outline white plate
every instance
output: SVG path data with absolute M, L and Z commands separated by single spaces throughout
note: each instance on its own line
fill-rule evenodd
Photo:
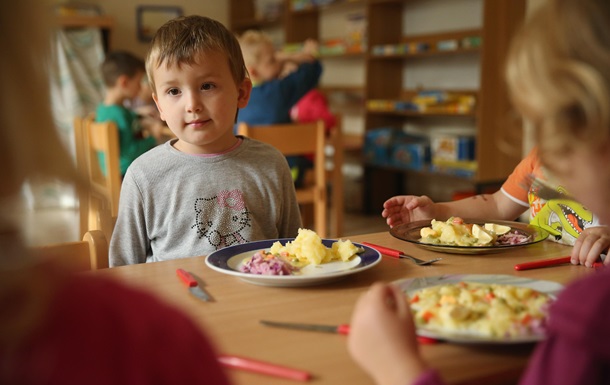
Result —
M 557 282 L 525 278 L 509 275 L 473 275 L 461 274 L 459 275 L 449 275 L 403 279 L 394 282 L 401 290 L 411 296 L 417 291 L 424 288 L 445 284 L 458 283 L 462 281 L 490 284 L 500 284 L 527 287 L 549 295 L 554 298 L 565 287 Z M 422 336 L 459 343 L 509 344 L 524 343 L 531 343 L 539 341 L 545 338 L 545 334 L 535 334 L 523 336 L 506 338 L 493 338 L 474 335 L 470 335 L 432 331 L 418 326 L 417 334 Z
M 530 239 L 524 243 L 511 245 L 473 246 L 465 246 L 433 244 L 421 242 L 420 232 L 422 228 L 431 226 L 431 220 L 416 221 L 394 227 L 390 230 L 390 234 L 399 239 L 415 244 L 420 247 L 434 251 L 439 252 L 458 254 L 483 254 L 500 252 L 509 249 L 531 245 L 544 240 L 550 235 L 547 231 L 537 226 L 518 222 L 495 220 L 489 220 L 465 218 L 463 223 L 484 225 L 484 223 L 492 223 L 504 225 L 511 227 L 511 231 L 516 231 L 524 235 L 528 235 Z
M 309 265 L 302 268 L 297 274 L 282 276 L 259 275 L 241 272 L 240 268 L 248 258 L 252 257 L 257 251 L 269 249 L 274 242 L 278 241 L 283 245 L 295 239 L 293 238 L 257 241 L 228 247 L 215 251 L 206 258 L 205 262 L 212 269 L 222 273 L 235 276 L 247 282 L 259 285 L 269 286 L 292 287 L 315 285 L 331 282 L 345 276 L 361 272 L 372 267 L 381 261 L 381 254 L 370 247 L 355 243 L 355 247 L 362 247 L 365 251 L 349 261 L 325 263 L 317 266 Z M 329 248 L 337 240 L 323 239 L 323 244 Z

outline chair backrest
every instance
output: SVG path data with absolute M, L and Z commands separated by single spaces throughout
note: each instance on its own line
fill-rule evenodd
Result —
M 108 268 L 109 264 L 108 249 L 108 241 L 104 234 L 101 230 L 93 230 L 85 233 L 82 241 L 60 243 L 34 247 L 33 252 L 38 256 L 45 258 L 53 258 L 77 271 L 84 271 L 104 268 Z
M 118 130 L 114 122 L 94 122 L 92 117 L 86 118 L 76 118 L 74 126 L 75 130 L 76 155 L 77 167 L 82 174 L 87 176 L 90 186 L 90 191 L 79 191 L 80 217 L 80 234 L 84 235 L 87 230 L 102 229 L 109 240 L 118 212 L 118 207 L 121 184 L 121 180 L 119 160 L 119 147 Z
M 306 155 L 310 154 L 314 156 L 313 179 L 306 182 L 304 186 L 296 189 L 297 200 L 301 207 L 305 204 L 313 204 L 313 215 L 314 229 L 322 238 L 327 236 L 327 204 L 325 158 L 324 150 L 325 140 L 324 122 L 320 121 L 308 123 L 295 123 L 253 126 L 243 122 L 238 125 L 238 134 L 270 144 L 276 148 L 286 156 Z
M 330 182 L 331 188 L 331 196 L 330 200 L 331 212 L 330 218 L 331 236 L 335 238 L 339 238 L 343 236 L 344 218 L 344 178 L 343 174 L 344 156 L 344 149 L 342 127 L 342 115 L 335 113 L 335 126 L 331 131 L 327 138 L 327 143 L 331 145 L 333 149 L 332 162 L 332 168 L 327 171 L 327 177 Z

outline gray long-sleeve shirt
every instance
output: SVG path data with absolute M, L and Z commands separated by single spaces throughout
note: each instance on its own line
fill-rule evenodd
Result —
M 128 169 L 122 184 L 118 217 L 110 244 L 110 266 L 167 260 L 208 254 L 223 247 L 257 240 L 296 237 L 301 220 L 292 179 L 285 157 L 272 146 L 245 137 L 242 143 L 230 152 L 210 157 L 185 154 L 172 147 L 173 140 L 157 147 L 137 158 Z

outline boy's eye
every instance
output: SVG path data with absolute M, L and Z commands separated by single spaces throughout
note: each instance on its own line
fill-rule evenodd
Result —
M 216 87 L 212 84 L 208 83 L 204 83 L 203 85 L 202 83 L 201 89 L 204 90 L 211 90 Z
M 167 94 L 174 96 L 179 94 L 180 92 L 179 90 L 175 88 L 172 88 L 167 91 Z

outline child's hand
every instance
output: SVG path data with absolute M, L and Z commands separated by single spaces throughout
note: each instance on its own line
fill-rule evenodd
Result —
M 582 232 L 576 241 L 571 254 L 571 262 L 574 264 L 581 264 L 591 268 L 599 257 L 600 254 L 607 253 L 610 247 L 610 227 L 606 226 L 599 226 L 597 227 L 589 227 Z M 603 264 L 610 265 L 610 257 L 606 257 Z
M 380 283 L 376 283 L 364 294 L 360 298 L 356 304 L 350 326 L 350 333 L 348 337 L 348 349 L 351 356 L 375 381 L 379 385 L 402 385 L 411 383 L 421 375 L 426 369 L 426 365 L 420 355 L 417 341 L 414 330 L 414 324 L 406 297 L 396 286 Z
M 310 56 L 316 57 L 318 54 L 319 49 L 319 45 L 317 41 L 312 39 L 307 39 L 304 43 L 301 52 L 305 54 L 312 55 Z
M 430 219 L 435 218 L 435 204 L 428 196 L 395 196 L 384 202 L 384 209 L 382 213 L 382 217 L 386 218 L 387 224 L 392 227 L 418 220 Z

